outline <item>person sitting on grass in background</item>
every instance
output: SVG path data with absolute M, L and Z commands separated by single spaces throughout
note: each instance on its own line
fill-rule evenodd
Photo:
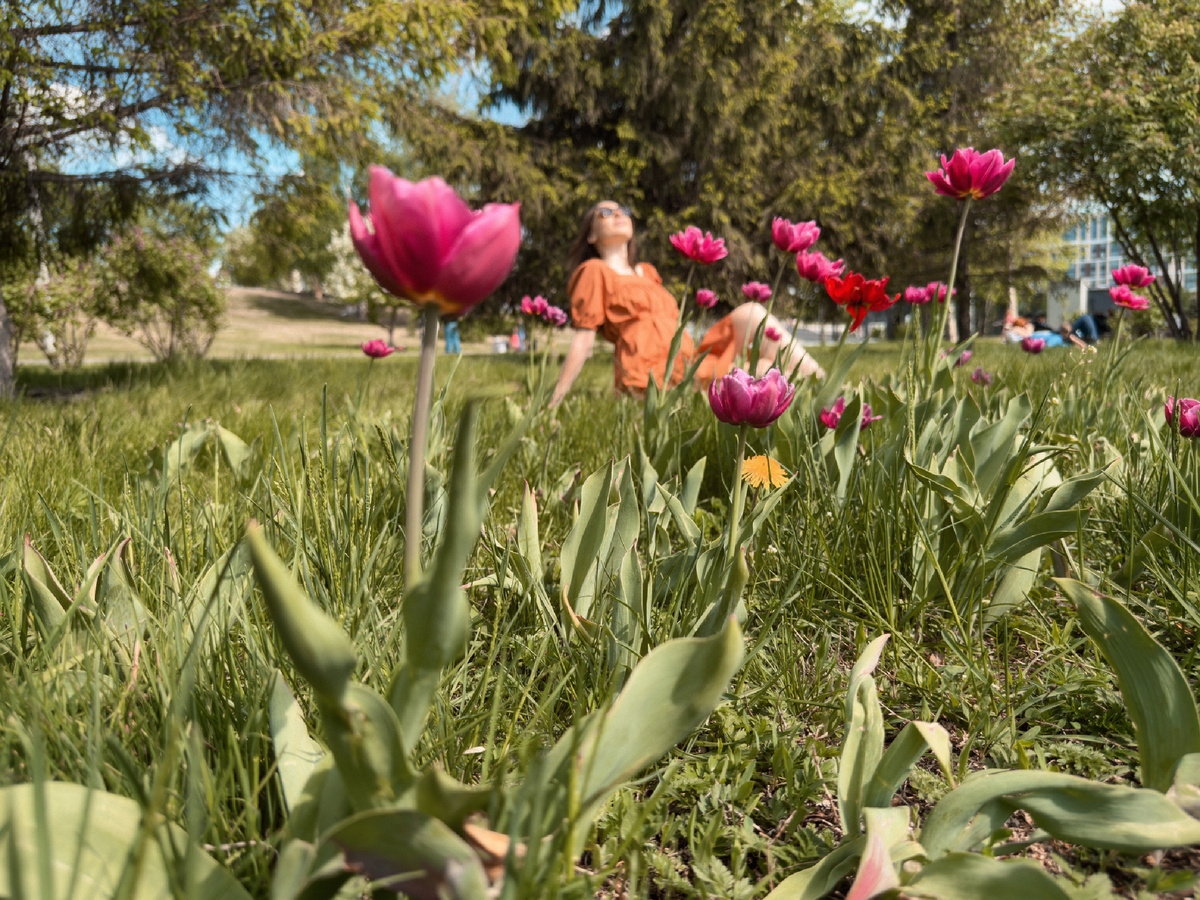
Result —
M 638 261 L 631 211 L 613 201 L 602 201 L 589 208 L 568 258 L 571 315 L 575 329 L 550 405 L 558 405 L 572 386 L 592 350 L 597 331 L 614 345 L 614 388 L 617 393 L 643 398 L 650 379 L 662 386 L 671 342 L 679 323 L 679 306 L 664 286 L 655 266 Z M 763 337 L 757 375 L 775 366 L 787 374 L 824 376 L 823 370 L 804 349 L 793 343 L 792 334 L 758 302 L 747 302 L 714 324 L 696 347 L 688 334 L 683 334 L 681 348 L 668 382 L 675 385 L 683 378 L 687 365 L 700 353 L 707 353 L 696 375 L 702 386 L 729 372 L 738 356 L 747 349 L 764 317 L 775 339 Z
M 1102 337 L 1110 333 L 1106 313 L 1099 312 L 1094 314 L 1085 314 L 1078 317 L 1071 325 L 1071 333 L 1080 340 L 1087 344 L 1094 344 Z

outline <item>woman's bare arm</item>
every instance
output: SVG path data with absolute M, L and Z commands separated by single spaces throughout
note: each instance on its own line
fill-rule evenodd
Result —
M 576 329 L 561 370 L 558 381 L 549 404 L 550 408 L 558 405 L 569 391 L 579 374 L 584 364 L 591 354 L 595 340 L 595 331 L 586 329 Z

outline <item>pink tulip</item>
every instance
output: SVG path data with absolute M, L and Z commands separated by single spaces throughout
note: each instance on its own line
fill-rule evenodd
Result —
M 1134 294 L 1130 287 L 1126 284 L 1118 284 L 1117 286 L 1110 288 L 1110 295 L 1116 305 L 1135 311 L 1144 310 L 1150 308 L 1150 301 L 1146 297 Z
M 754 301 L 763 302 L 769 300 L 772 294 L 771 288 L 768 285 L 755 281 L 747 283 L 742 286 L 742 293 L 749 299 Z
M 444 315 L 461 316 L 491 294 L 508 274 L 514 264 L 521 238 L 518 204 L 489 204 L 474 213 L 445 182 L 435 176 L 416 183 L 392 175 L 385 167 L 372 166 L 369 189 L 371 212 L 365 222 L 355 203 L 350 203 L 349 218 L 352 241 L 366 267 L 386 291 L 423 307 L 433 305 Z
M 765 328 L 764 335 L 768 340 L 776 342 L 781 341 L 783 337 L 783 333 L 780 329 L 773 326 L 768 326 Z
M 949 161 L 942 154 L 940 170 L 926 173 L 926 177 L 935 187 L 938 194 L 959 198 L 983 199 L 997 192 L 1010 175 L 1015 164 L 1015 158 L 1006 163 L 1000 150 L 994 149 L 981 154 L 969 147 L 956 150 Z
M 913 305 L 921 305 L 929 303 L 932 297 L 926 288 L 921 286 L 910 286 L 905 289 L 904 296 L 905 301 Z
M 1021 342 L 1022 349 L 1029 353 L 1036 354 L 1040 353 L 1045 347 L 1045 340 L 1042 338 L 1031 337 L 1024 338 Z
M 701 289 L 696 292 L 695 300 L 696 304 L 702 308 L 706 309 L 710 309 L 716 305 L 717 301 L 717 295 L 713 291 L 706 289 Z
M 527 315 L 536 316 L 542 316 L 545 312 L 548 306 L 548 301 L 540 295 L 532 298 L 527 295 L 521 299 L 521 311 Z
M 772 225 L 772 236 L 773 242 L 778 249 L 786 253 L 796 253 L 807 250 L 813 246 L 819 237 L 821 231 L 814 221 L 803 222 L 794 224 L 784 218 L 774 218 Z
M 965 350 L 958 358 L 955 362 L 955 367 L 962 367 L 973 357 L 973 351 L 969 350 Z
M 555 327 L 561 327 L 567 323 L 569 319 L 568 315 L 564 310 L 559 307 L 547 304 L 546 308 L 542 314 L 542 319 Z
M 835 429 L 839 423 L 845 408 L 845 398 L 839 398 L 834 404 L 832 409 L 823 408 L 819 416 L 820 420 L 825 427 L 831 430 Z
M 396 351 L 381 339 L 374 339 L 361 344 L 362 353 L 373 359 L 384 358 Z
M 977 367 L 971 374 L 971 379 L 974 383 L 989 387 L 993 382 L 994 376 L 981 368 L 983 367 Z
M 1113 281 L 1120 285 L 1125 285 L 1131 288 L 1139 288 L 1148 286 L 1156 280 L 1156 276 L 1150 274 L 1146 267 L 1130 264 L 1112 271 Z
M 1200 400 L 1189 398 L 1180 398 L 1177 402 L 1174 397 L 1168 397 L 1164 405 L 1165 418 L 1168 426 L 1176 426 L 1180 434 L 1185 437 L 1192 438 L 1200 437 Z
M 831 262 L 820 252 L 809 253 L 805 251 L 800 251 L 797 256 L 797 270 L 801 277 L 811 282 L 821 283 L 828 277 L 839 277 L 844 269 L 844 262 L 840 259 L 835 262 Z
M 695 262 L 705 265 L 709 265 L 727 256 L 723 239 L 714 239 L 710 233 L 703 233 L 696 226 L 688 226 L 685 230 L 671 235 L 670 242 L 679 252 Z
M 930 283 L 925 287 L 930 300 L 936 298 L 939 303 L 944 303 L 946 298 L 947 285 L 941 282 L 935 281 Z M 957 288 L 952 293 L 953 297 L 957 295 Z
M 874 422 L 883 419 L 881 415 L 871 416 L 872 410 L 869 403 L 864 402 L 862 408 L 862 417 L 860 425 L 860 430 L 864 430 Z
M 708 395 L 711 408 L 720 421 L 733 425 L 749 425 L 760 428 L 770 425 L 788 408 L 796 391 L 777 369 L 771 368 L 762 378 L 754 378 L 740 368 L 734 368 L 729 374 L 713 380 L 709 387 Z

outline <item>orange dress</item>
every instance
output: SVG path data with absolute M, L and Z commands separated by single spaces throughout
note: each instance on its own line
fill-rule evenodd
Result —
M 662 285 L 662 280 L 654 267 L 647 263 L 640 263 L 641 274 L 619 274 L 600 259 L 591 259 L 580 265 L 572 275 L 568 288 L 574 327 L 597 331 L 614 346 L 614 387 L 619 393 L 644 394 L 651 377 L 661 385 L 671 342 L 679 322 L 679 308 L 673 297 Z M 686 331 L 669 381 L 674 385 L 683 378 L 687 365 L 697 352 L 709 351 L 696 376 L 703 384 L 728 372 L 736 354 L 734 327 L 728 316 L 719 321 L 708 331 L 697 348 Z

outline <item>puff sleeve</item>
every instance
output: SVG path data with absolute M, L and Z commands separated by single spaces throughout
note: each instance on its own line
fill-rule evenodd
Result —
M 571 305 L 571 317 L 576 328 L 592 330 L 600 330 L 607 322 L 607 298 L 613 293 L 615 274 L 602 260 L 592 259 L 581 264 L 572 275 L 568 288 Z

